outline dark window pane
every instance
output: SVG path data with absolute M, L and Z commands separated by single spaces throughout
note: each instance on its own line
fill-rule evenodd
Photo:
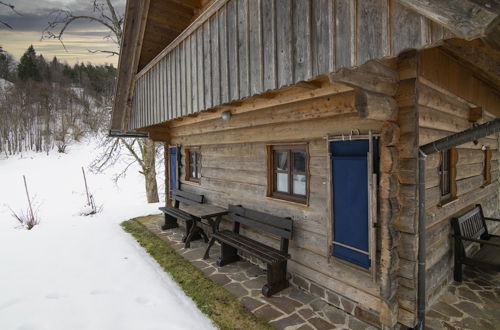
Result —
M 293 153 L 293 171 L 296 172 L 305 172 L 306 168 L 306 153 L 302 151 L 299 152 L 295 151 Z
M 275 167 L 279 170 L 288 170 L 288 151 L 276 151 L 276 162 Z

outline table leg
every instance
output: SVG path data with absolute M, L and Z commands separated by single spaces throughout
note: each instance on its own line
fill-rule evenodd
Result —
M 205 252 L 203 259 L 205 260 L 209 258 L 209 256 L 210 250 L 213 245 L 215 241 L 215 238 L 213 237 L 212 236 Z
M 193 220 L 191 222 L 190 230 L 189 228 L 189 233 L 186 238 L 185 243 L 185 248 L 189 248 L 190 246 L 190 242 L 193 237 L 194 233 L 195 234 L 197 226 L 196 227 L 196 222 L 197 221 Z M 187 222 L 186 225 L 187 227 Z

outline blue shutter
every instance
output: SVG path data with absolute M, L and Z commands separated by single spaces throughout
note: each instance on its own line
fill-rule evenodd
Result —
M 369 203 L 368 188 L 368 163 L 367 154 L 369 150 L 369 140 L 355 140 L 353 141 L 336 141 L 330 142 L 332 181 L 333 203 L 332 207 L 333 213 L 333 238 L 332 255 L 367 269 L 370 268 L 368 214 Z M 374 143 L 374 172 L 378 171 L 378 152 L 377 143 Z
M 169 150 L 169 178 L 170 190 L 178 189 L 178 168 L 179 156 L 178 147 L 170 147 Z

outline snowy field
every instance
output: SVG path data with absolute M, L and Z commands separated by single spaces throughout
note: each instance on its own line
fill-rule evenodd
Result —
M 96 203 L 103 206 L 102 213 L 89 217 L 80 216 L 79 212 L 86 203 L 85 191 L 80 166 L 87 166 L 97 154 L 93 140 L 70 146 L 67 155 L 53 152 L 49 155 L 31 153 L 0 160 L 0 330 L 20 329 L 71 330 L 129 329 L 133 330 L 162 329 L 214 329 L 211 321 L 197 309 L 193 302 L 159 266 L 119 225 L 123 221 L 136 216 L 157 213 L 158 204 L 149 205 L 145 203 L 144 183 L 137 169 L 130 169 L 126 178 L 118 182 L 118 186 L 111 180 L 112 172 L 98 175 L 87 172 L 89 187 L 95 198 Z M 18 212 L 27 208 L 22 175 L 26 175 L 30 192 L 35 199 L 41 223 L 30 231 L 23 229 L 12 215 L 10 209 Z

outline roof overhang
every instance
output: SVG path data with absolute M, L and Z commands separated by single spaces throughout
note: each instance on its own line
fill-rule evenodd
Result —
M 118 75 L 111 124 L 111 129 L 125 131 L 127 127 L 127 109 L 130 105 L 131 92 L 134 86 L 134 78 L 136 74 L 182 33 L 196 18 L 207 4 L 214 0 L 127 0 L 123 32 L 123 38 L 121 42 L 120 55 L 118 67 Z
M 118 77 L 111 123 L 111 129 L 116 130 L 127 131 L 129 111 L 134 85 L 134 77 L 181 34 L 208 7 L 228 0 L 127 0 L 123 37 L 118 70 Z M 480 38 L 494 50 L 500 50 L 500 1 L 494 0 L 397 0 L 403 5 L 448 29 L 456 35 L 466 40 L 476 39 Z

